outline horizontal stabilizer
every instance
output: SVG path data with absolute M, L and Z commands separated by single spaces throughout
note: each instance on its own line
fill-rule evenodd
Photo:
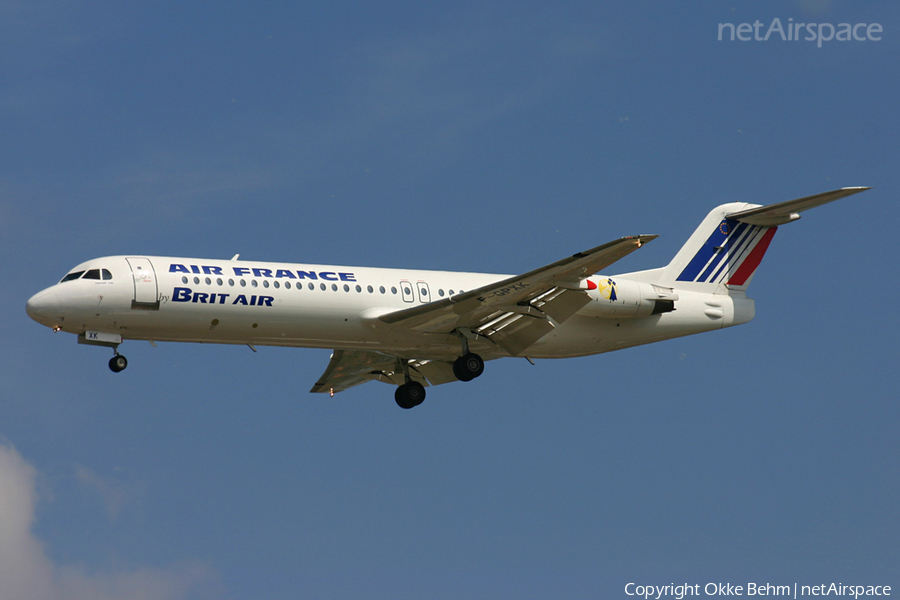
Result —
M 848 187 L 809 196 L 776 204 L 751 209 L 729 214 L 727 218 L 752 225 L 773 227 L 791 222 L 800 218 L 800 212 L 864 191 L 872 188 L 869 187 Z

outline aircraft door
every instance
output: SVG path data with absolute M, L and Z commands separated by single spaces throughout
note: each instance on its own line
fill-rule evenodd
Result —
M 400 280 L 400 287 L 402 298 L 404 302 L 410 303 L 414 302 L 415 298 L 415 294 L 413 290 L 413 285 L 407 280 Z
M 418 297 L 419 301 L 423 303 L 427 303 L 431 301 L 429 287 L 427 283 L 423 281 L 418 281 L 417 284 Z
M 134 298 L 132 304 L 132 309 L 158 310 L 159 306 L 158 285 L 155 270 L 150 260 L 144 257 L 127 257 L 126 259 L 131 269 L 133 278 L 134 290 Z

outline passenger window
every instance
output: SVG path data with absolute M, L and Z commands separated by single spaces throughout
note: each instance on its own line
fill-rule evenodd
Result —
M 207 277 L 206 276 L 205 281 L 206 285 L 211 285 L 211 278 Z
M 362 287 L 360 285 L 356 285 L 355 287 L 357 292 L 360 293 L 362 292 Z
M 286 283 L 285 281 L 285 288 L 287 289 L 291 289 L 291 282 L 287 281 Z
M 308 283 L 308 289 L 310 290 L 314 290 L 314 284 L 312 283 Z
M 230 278 L 228 280 L 228 285 L 231 287 L 235 286 L 234 285 L 234 280 Z
M 395 295 L 397 294 L 397 288 L 393 286 L 391 288 L 391 293 Z
M 105 280 L 110 280 L 112 279 L 112 275 L 110 271 L 106 269 L 102 269 L 101 274 L 102 272 L 102 279 Z
M 443 297 L 444 295 L 444 291 L 443 289 L 439 289 L 438 292 L 440 297 Z
M 349 292 L 350 290 L 350 288 L 348 284 L 344 284 L 343 287 L 343 288 L 345 292 Z
M 269 286 L 269 284 L 268 280 L 263 280 L 263 286 L 264 288 L 268 288 Z
M 193 279 L 194 284 L 199 284 L 200 282 L 200 278 L 195 276 Z
M 61 283 L 65 282 L 79 279 L 84 273 L 84 271 L 80 271 L 67 274 L 60 282 Z
M 337 284 L 332 284 L 332 290 L 337 292 L 338 288 Z
M 246 280 L 241 279 L 240 282 L 240 286 L 242 287 L 246 287 Z
M 370 294 L 374 292 L 373 287 L 370 285 L 368 285 L 367 288 L 368 293 L 370 293 Z
M 327 290 L 326 289 L 326 285 L 323 283 L 320 284 L 320 289 L 323 291 Z
M 277 281 L 276 281 L 272 283 L 276 289 L 280 288 L 280 283 Z
M 187 276 L 182 276 L 182 282 L 183 284 L 187 284 L 188 282 L 188 280 Z
M 217 278 L 216 281 L 218 286 L 222 286 L 223 285 L 223 281 L 222 278 Z
M 100 273 L 100 269 L 91 269 L 86 272 L 83 279 L 101 280 Z
M 386 291 L 384 286 L 380 286 L 379 289 L 381 294 L 385 294 L 386 292 Z
M 254 279 L 255 280 L 251 280 L 251 286 L 255 288 L 258 287 L 258 282 Z

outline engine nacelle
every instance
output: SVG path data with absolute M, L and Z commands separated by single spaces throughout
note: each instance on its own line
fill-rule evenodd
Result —
M 673 289 L 652 284 L 613 277 L 596 276 L 588 279 L 588 293 L 593 301 L 581 310 L 592 316 L 615 319 L 642 317 L 674 311 L 678 296 Z

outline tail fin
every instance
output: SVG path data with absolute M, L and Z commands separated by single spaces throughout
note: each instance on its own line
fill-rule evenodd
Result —
M 800 219 L 799 212 L 869 189 L 868 187 L 853 187 L 836 190 L 768 206 L 740 203 L 722 204 L 711 211 L 667 266 L 653 271 L 644 272 L 645 276 L 652 276 L 652 282 L 663 286 L 711 292 L 717 290 L 722 293 L 745 292 L 779 225 Z

